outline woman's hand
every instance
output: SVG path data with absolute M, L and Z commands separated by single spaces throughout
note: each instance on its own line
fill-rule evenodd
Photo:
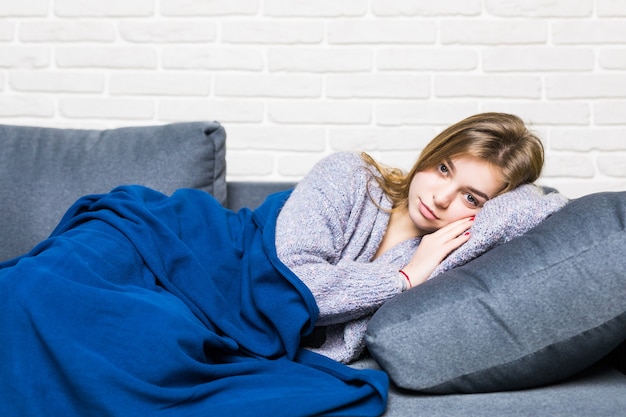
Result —
M 424 282 L 449 253 L 458 248 L 470 238 L 469 230 L 475 217 L 472 217 L 461 219 L 451 223 L 444 227 L 430 234 L 424 235 L 409 263 L 402 269 L 408 276 L 412 287 L 420 284 Z

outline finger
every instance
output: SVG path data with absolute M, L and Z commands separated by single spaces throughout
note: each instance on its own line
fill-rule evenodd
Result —
M 437 234 L 441 237 L 445 239 L 451 239 L 458 236 L 466 231 L 470 228 L 473 223 L 473 220 L 469 220 L 472 218 L 467 218 L 465 219 L 458 220 L 447 225 L 435 232 Z
M 470 216 L 472 217 L 463 218 L 450 223 L 447 225 L 441 228 L 440 230 L 445 229 L 453 229 L 463 227 L 468 228 L 473 224 L 474 220 L 474 216 Z
M 450 249 L 449 250 L 448 254 L 454 250 L 458 248 L 469 240 L 471 236 L 471 234 L 469 231 L 465 231 L 449 241 L 446 245 L 446 249 Z

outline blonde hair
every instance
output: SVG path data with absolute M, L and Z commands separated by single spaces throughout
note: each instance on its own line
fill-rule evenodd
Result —
M 544 162 L 544 149 L 540 139 L 530 132 L 522 120 L 514 115 L 502 113 L 481 113 L 467 118 L 447 128 L 439 134 L 424 148 L 412 169 L 407 174 L 398 169 L 384 166 L 365 153 L 361 153 L 363 160 L 381 174 L 373 176 L 392 203 L 394 209 L 406 207 L 408 203 L 408 196 L 410 184 L 415 174 L 434 167 L 445 161 L 462 156 L 470 156 L 479 158 L 499 169 L 506 186 L 498 194 L 504 193 L 526 183 L 531 183 L 539 178 Z

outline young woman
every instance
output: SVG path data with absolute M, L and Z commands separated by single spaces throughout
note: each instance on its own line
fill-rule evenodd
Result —
M 293 191 L 272 195 L 255 212 L 245 209 L 235 213 L 225 209 L 205 192 L 186 189 L 167 196 L 139 186 L 121 186 L 107 194 L 82 197 L 71 207 L 48 239 L 23 256 L 0 264 L 0 409 L 5 416 L 157 415 L 162 416 L 204 415 L 298 416 L 315 415 L 380 415 L 385 409 L 387 378 L 380 371 L 360 371 L 341 365 L 361 354 L 364 326 L 369 316 L 387 299 L 424 281 L 447 254 L 467 241 L 472 219 L 488 199 L 538 178 L 543 162 L 542 145 L 516 116 L 491 113 L 471 117 L 445 130 L 428 145 L 409 174 L 381 166 L 365 155 L 340 153 L 322 160 Z M 317 354 L 301 348 L 302 338 L 318 335 Z
M 402 291 L 422 283 L 448 254 L 468 240 L 473 219 L 487 201 L 522 184 L 534 182 L 540 175 L 544 160 L 543 147 L 540 140 L 529 131 L 521 119 L 513 115 L 498 113 L 485 113 L 470 117 L 445 129 L 428 144 L 408 174 L 382 166 L 368 156 L 346 153 L 334 154 L 323 160 L 299 183 L 280 213 L 276 230 L 276 244 L 278 256 L 311 290 L 319 308 L 318 329 L 311 347 L 318 352 L 343 362 L 350 362 L 363 351 L 362 339 L 368 317 L 387 300 Z

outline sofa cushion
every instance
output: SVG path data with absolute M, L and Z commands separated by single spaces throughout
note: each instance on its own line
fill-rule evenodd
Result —
M 223 203 L 226 199 L 225 168 L 225 132 L 218 122 L 190 122 L 159 126 L 133 127 L 105 130 L 82 130 L 0 125 L 0 205 L 2 212 L 0 219 L 0 260 L 5 260 L 23 253 L 48 236 L 67 208 L 81 195 L 107 192 L 116 186 L 124 184 L 138 184 L 147 186 L 168 194 L 179 188 L 191 187 L 202 189 L 213 194 Z
M 403 388 L 433 393 L 482 392 L 529 388 L 562 380 L 590 366 L 616 348 L 626 337 L 626 232 L 626 193 L 598 193 L 576 199 L 524 235 L 495 248 L 460 268 L 450 270 L 388 302 L 370 320 L 366 339 L 370 352 L 397 385 Z
M 269 194 L 295 188 L 296 182 L 263 182 L 241 181 L 229 181 L 227 184 L 227 201 L 226 206 L 235 211 L 245 207 L 254 209 L 261 205 Z

